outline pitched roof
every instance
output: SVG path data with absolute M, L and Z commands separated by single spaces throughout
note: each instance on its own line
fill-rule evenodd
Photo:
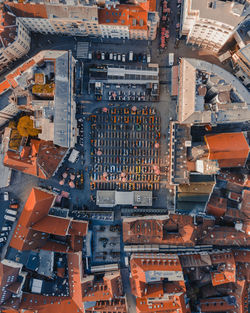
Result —
M 82 255 L 81 251 L 76 253 L 69 253 L 68 256 L 68 271 L 70 298 L 71 296 L 72 301 L 74 301 L 79 309 L 83 311 L 82 291 L 81 284 L 83 275 L 82 272 Z
M 208 214 L 213 215 L 217 217 L 221 217 L 222 216 L 226 213 L 227 209 L 227 199 L 223 198 L 220 197 L 213 194 L 212 194 L 207 204 L 206 210 Z
M 21 2 L 16 3 L 14 2 L 7 2 L 6 4 L 8 5 L 16 16 L 21 17 L 41 18 L 48 18 L 46 10 L 46 6 L 44 4 L 30 3 L 25 3 L 25 4 Z
M 11 239 L 10 246 L 18 250 L 22 250 L 31 231 L 30 226 L 35 223 L 48 214 L 50 207 L 51 207 L 55 197 L 55 195 L 37 188 L 32 188 L 31 192 L 27 200 L 19 219 L 17 224 L 13 235 Z
M 249 151 L 249 146 L 245 137 L 243 133 L 239 132 L 240 133 L 226 133 L 211 135 L 206 135 L 205 138 L 209 151 L 209 159 L 218 161 L 220 167 L 243 167 L 245 164 L 248 157 Z
M 109 300 L 113 298 L 118 298 L 122 295 L 122 291 L 121 276 L 120 271 L 116 271 L 112 272 L 106 273 L 102 280 L 98 280 L 96 281 L 94 276 L 88 276 L 83 279 L 82 288 L 82 292 L 83 296 L 82 300 L 85 302 L 90 302 L 100 300 Z
M 31 175 L 37 176 L 44 179 L 48 179 L 53 175 L 61 161 L 62 161 L 67 151 L 67 148 L 59 147 L 54 145 L 52 141 L 36 140 L 32 139 L 30 145 L 31 146 L 25 146 L 20 154 L 17 152 L 11 151 L 7 151 L 4 158 L 4 165 Z
M 32 229 L 35 230 L 42 232 L 60 236 L 66 236 L 68 233 L 68 229 L 71 221 L 70 220 L 70 219 L 61 218 L 61 217 L 47 215 L 41 219 L 33 225 L 32 224 Z

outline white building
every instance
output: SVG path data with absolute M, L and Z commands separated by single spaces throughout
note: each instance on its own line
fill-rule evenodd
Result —
M 196 45 L 203 48 L 218 52 L 232 35 L 236 29 L 238 24 L 242 22 L 246 15 L 247 11 L 244 5 L 234 1 L 210 0 L 184 0 L 182 9 L 181 30 L 181 35 L 187 36 L 187 43 Z
M 21 15 L 19 18 L 23 25 L 33 32 L 38 32 L 44 34 L 53 34 L 77 36 L 101 36 L 101 31 L 98 22 L 98 9 L 96 5 L 86 6 L 88 5 L 79 5 L 75 6 L 66 4 L 44 3 L 25 3 L 24 5 L 21 3 L 9 2 L 8 5 L 15 15 Z
M 101 33 L 102 37 L 105 38 L 117 38 L 128 39 L 129 37 L 129 28 L 128 26 L 124 26 L 110 25 L 102 24 L 100 25 Z
M 31 41 L 29 33 L 27 29 L 14 14 L 8 12 L 6 8 L 2 5 L 0 9 L 0 17 L 1 21 L 0 30 L 0 71 L 4 69 L 10 63 L 18 59 L 27 54 L 30 48 L 30 41 Z

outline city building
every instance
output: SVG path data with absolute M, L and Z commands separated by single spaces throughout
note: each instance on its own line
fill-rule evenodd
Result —
M 77 239 L 82 241 L 82 237 L 86 236 L 88 228 L 88 222 L 84 221 L 73 220 L 72 218 L 58 216 L 50 214 L 50 209 L 53 205 L 55 200 L 55 194 L 37 188 L 33 188 L 30 193 L 19 219 L 13 235 L 10 242 L 10 247 L 20 251 L 29 250 L 34 250 L 37 248 L 42 248 L 46 250 L 68 252 L 78 251 L 79 245 L 75 245 L 75 240 Z M 50 239 L 50 235 L 57 236 L 62 239 L 59 241 L 54 241 Z
M 103 38 L 136 39 L 142 39 L 151 40 L 155 39 L 159 21 L 159 17 L 156 11 L 156 1 L 148 0 L 136 3 L 132 3 L 120 4 L 112 2 L 112 9 L 107 3 L 90 3 L 86 1 L 85 3 L 78 3 L 76 7 L 71 3 L 57 4 L 49 2 L 39 3 L 34 3 L 30 2 L 23 4 L 24 3 L 7 2 L 8 7 L 18 16 L 20 20 L 30 31 L 37 32 L 44 34 L 55 34 L 79 36 L 102 36 Z
M 105 191 L 107 190 L 97 190 L 96 199 L 96 205 L 100 207 L 113 207 L 119 205 L 145 206 L 152 206 L 152 191 L 133 191 L 125 192 L 113 190 Z
M 102 33 L 102 37 L 111 38 L 123 38 L 139 40 L 154 40 L 156 37 L 157 29 L 159 22 L 159 17 L 156 11 L 156 2 L 151 0 L 145 1 L 140 1 L 135 4 L 123 4 L 117 5 L 113 8 L 100 8 L 98 12 L 99 16 L 99 23 Z
M 77 6 L 67 3 L 55 3 L 47 2 L 39 3 L 33 2 L 23 3 L 7 2 L 6 4 L 10 9 L 19 19 L 22 24 L 30 31 L 45 34 L 70 35 L 73 36 L 100 36 L 101 32 L 98 20 L 98 10 L 97 6 L 93 4 L 89 5 L 85 4 L 77 4 Z
M 170 124 L 169 155 L 169 167 L 168 178 L 171 185 L 190 184 L 190 175 L 200 173 L 203 178 L 199 182 L 210 180 L 209 176 L 210 176 L 219 172 L 220 168 L 245 167 L 249 153 L 249 144 L 245 132 L 233 132 L 217 133 L 215 128 L 215 134 L 212 128 L 201 127 L 196 129 L 191 137 L 191 127 L 186 124 L 180 124 L 176 122 L 171 122 Z
M 250 43 L 247 44 L 247 45 L 240 49 L 232 55 L 232 59 L 234 64 L 234 68 L 235 74 L 249 90 L 250 86 Z
M 214 52 L 218 52 L 225 44 L 234 33 L 238 26 L 248 14 L 248 9 L 247 4 L 243 4 L 237 1 L 205 0 L 185 0 L 183 3 L 182 10 L 180 30 L 181 35 L 187 36 L 187 43 L 190 44 L 195 45 L 204 49 L 208 49 Z
M 248 158 L 249 152 L 249 145 L 245 136 L 243 132 L 238 132 L 240 133 L 234 132 L 236 133 L 226 133 L 206 135 L 205 137 L 205 141 L 207 145 L 208 153 L 208 159 L 217 161 L 220 168 L 239 167 L 244 167 Z
M 207 253 L 185 254 L 179 256 L 184 275 L 189 285 L 188 292 L 190 296 L 190 302 L 192 302 L 192 311 L 203 312 L 227 312 L 248 313 L 248 299 L 247 292 L 249 284 L 249 251 L 243 249 L 234 251 L 227 249 L 219 251 L 212 251 Z M 198 300 L 194 302 L 195 296 L 198 296 Z M 197 294 L 197 290 L 199 290 L 199 295 Z
M 30 42 L 31 40 L 29 32 L 26 26 L 24 26 L 18 18 L 5 7 L 3 3 L 1 3 L 0 10 L 0 18 L 1 22 L 0 33 L 1 42 L 0 47 L 0 71 L 1 71 L 7 68 L 8 64 L 18 59 L 27 54 L 30 48 Z
M 245 122 L 250 119 L 249 100 L 248 92 L 242 82 L 236 78 L 230 73 L 218 66 L 204 61 L 196 59 L 182 58 L 179 65 L 178 72 L 179 80 L 174 79 L 172 75 L 172 84 L 174 89 L 178 89 L 177 96 L 178 94 L 178 106 L 177 110 L 178 114 L 178 121 L 183 124 L 196 125 L 204 125 L 208 124 L 214 126 L 221 124 L 236 122 Z
M 3 99 L 7 104 L 1 113 L 0 118 L 1 126 L 8 120 L 12 119 L 14 114 L 18 112 L 25 111 L 31 113 L 35 128 L 39 130 L 40 132 L 38 137 L 43 140 L 50 141 L 59 146 L 69 148 L 75 146 L 77 135 L 77 128 L 75 115 L 76 111 L 76 104 L 74 100 L 74 81 L 75 61 L 72 55 L 71 51 L 46 50 L 39 53 L 5 76 L 5 80 L 0 85 L 0 100 Z
M 27 174 L 36 176 L 40 178 L 47 179 L 51 178 L 55 173 L 62 163 L 67 153 L 68 149 L 66 148 L 55 146 L 52 141 L 48 141 L 31 139 L 30 144 L 21 146 L 17 151 L 10 149 L 6 152 L 3 161 L 4 165 L 11 168 L 22 172 Z
M 21 291 L 25 281 L 27 274 L 27 272 L 22 271 L 23 266 L 22 264 L 11 261 L 12 260 L 3 259 L 0 263 L 0 278 L 1 276 L 0 283 L 0 306 L 2 307 L 3 303 L 4 303 L 13 297 L 19 298 L 22 292 L 23 291 Z M 16 309 L 17 307 L 14 306 Z
M 132 254 L 130 260 L 131 278 L 130 276 L 131 290 L 134 296 L 136 296 L 136 309 L 138 313 L 159 312 L 174 312 L 186 313 L 191 312 L 186 296 L 186 289 L 181 264 L 178 256 L 174 254 Z
M 114 313 L 118 312 L 125 313 L 129 312 L 127 310 L 126 299 L 123 297 L 118 297 L 120 298 L 109 300 L 99 300 L 95 302 L 94 301 L 94 306 L 86 308 L 85 311 L 85 313 L 92 313 L 90 312 L 102 313 L 109 312 Z
M 194 246 L 199 243 L 199 241 L 202 237 L 203 233 L 206 233 L 208 229 L 212 229 L 214 225 L 214 219 L 201 217 L 202 216 L 193 217 L 189 215 L 179 214 L 171 214 L 167 215 L 158 216 L 157 219 L 153 219 L 152 216 L 136 217 L 123 218 L 123 242 L 127 245 L 131 244 L 146 245 L 172 245 L 173 247 L 182 246 Z

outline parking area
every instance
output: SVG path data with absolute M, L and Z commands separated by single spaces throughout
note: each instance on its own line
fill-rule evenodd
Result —
M 118 262 L 120 259 L 120 241 L 121 225 L 94 225 L 93 228 L 93 243 L 92 241 L 93 247 L 93 262 Z
M 150 108 L 146 107 L 140 108 L 134 106 L 131 108 L 126 107 L 122 108 L 105 108 L 99 109 L 91 115 L 91 156 L 92 170 L 90 176 L 91 189 L 126 190 L 159 190 L 160 174 L 160 139 L 161 135 L 160 128 L 160 117 L 155 108 Z
M 7 243 L 9 235 L 13 228 L 13 224 L 14 224 L 17 218 L 19 206 L 18 202 L 11 198 L 8 192 L 4 192 L 0 194 L 0 205 L 1 209 L 0 222 L 0 252 L 1 252 L 5 244 Z
M 108 84 L 104 84 L 103 93 L 103 100 L 116 101 L 139 101 L 137 102 L 144 101 L 150 101 L 151 95 L 150 88 L 147 89 L 145 85 L 122 85 Z

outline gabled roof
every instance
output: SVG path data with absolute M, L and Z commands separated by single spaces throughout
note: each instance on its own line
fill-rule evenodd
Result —
M 61 217 L 46 215 L 48 216 L 43 217 L 43 218 L 33 225 L 32 224 L 32 229 L 34 230 L 60 236 L 65 236 L 67 235 L 69 226 L 71 221 L 70 220 L 70 219 L 61 218 Z
M 10 2 L 5 3 L 10 7 L 13 12 L 14 13 L 19 17 L 41 18 L 48 18 L 45 5 L 44 4 L 32 3 L 26 3 L 18 2 L 20 3 Z
M 116 271 L 112 272 L 106 273 L 102 280 L 95 281 L 95 277 L 93 276 L 88 276 L 83 279 L 82 288 L 83 302 L 89 302 L 101 300 L 109 300 L 113 298 L 119 298 L 122 294 L 122 289 L 121 276 L 120 271 Z
M 52 176 L 63 159 L 67 151 L 67 148 L 59 147 L 54 145 L 52 141 L 36 140 L 32 139 L 30 145 L 31 146 L 25 146 L 20 154 L 16 152 L 10 150 L 6 152 L 4 159 L 4 165 L 31 175 L 37 176 L 44 179 L 48 179 Z
M 245 166 L 246 161 L 248 157 L 249 151 L 249 146 L 245 137 L 243 133 L 239 132 L 240 133 L 224 133 L 212 135 L 206 135 L 205 138 L 209 151 L 209 160 L 217 160 L 221 168 L 226 167 L 241 167 Z
M 221 217 L 222 216 L 226 213 L 227 209 L 227 199 L 223 198 L 220 197 L 213 194 L 212 194 L 207 204 L 206 210 L 208 214 L 213 215 L 217 217 Z
M 35 223 L 47 215 L 55 197 L 55 195 L 37 188 L 32 188 L 31 192 L 27 200 L 19 219 L 13 235 L 11 239 L 10 246 L 18 250 L 22 250 L 24 246 L 27 237 L 30 231 L 30 227 Z
M 16 227 L 9 246 L 18 250 L 31 250 L 37 247 L 41 248 L 42 245 L 45 250 L 59 251 L 66 253 L 66 252 L 75 250 L 74 247 L 70 247 L 56 242 L 50 243 L 47 242 L 47 238 L 49 234 L 64 236 L 70 235 L 76 237 L 81 237 L 86 235 L 88 230 L 88 222 L 84 221 L 73 221 L 72 218 L 64 218 L 48 215 L 50 209 L 54 201 L 55 195 L 49 192 L 37 188 L 33 188 L 27 200 Z

